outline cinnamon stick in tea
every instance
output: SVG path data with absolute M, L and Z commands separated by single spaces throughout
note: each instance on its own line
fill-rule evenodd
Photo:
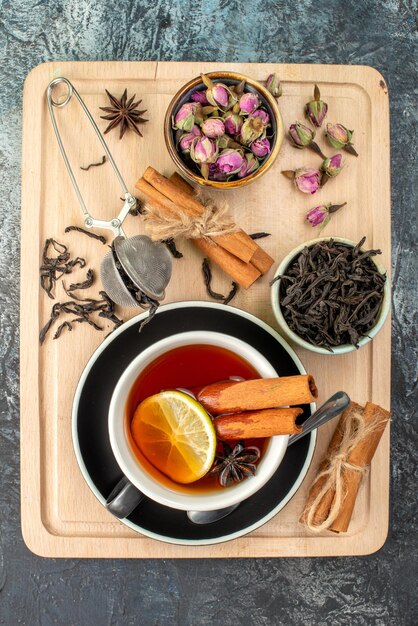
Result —
M 231 383 L 231 381 L 217 383 L 204 387 L 198 395 L 198 400 L 212 415 L 270 408 L 282 406 L 294 406 L 314 402 L 318 395 L 314 379 L 310 374 L 286 377 L 249 380 L 241 382 Z
M 278 435 L 289 435 L 301 432 L 301 426 L 296 425 L 296 419 L 304 411 L 300 408 L 277 408 L 275 409 L 267 409 L 256 411 L 248 411 L 219 416 L 213 422 L 218 438 L 222 440 L 236 440 L 252 438 L 263 438 Z

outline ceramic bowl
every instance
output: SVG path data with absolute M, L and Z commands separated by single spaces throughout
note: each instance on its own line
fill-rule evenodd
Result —
M 190 100 L 194 92 L 205 88 L 200 76 L 195 78 L 184 85 L 175 95 L 170 103 L 166 112 L 164 124 L 164 132 L 165 142 L 169 153 L 175 165 L 186 178 L 200 185 L 220 189 L 228 189 L 242 187 L 259 179 L 273 164 L 280 150 L 284 134 L 283 120 L 275 98 L 271 94 L 261 83 L 246 76 L 234 72 L 224 71 L 218 71 L 206 74 L 213 82 L 221 82 L 227 85 L 236 85 L 242 81 L 246 82 L 246 90 L 257 93 L 270 116 L 271 126 L 273 137 L 270 155 L 264 160 L 258 169 L 244 178 L 228 181 L 222 181 L 206 180 L 197 170 L 189 168 L 176 148 L 175 137 L 176 132 L 172 127 L 172 121 L 181 106 Z
M 281 279 L 280 279 L 271 286 L 271 301 L 274 314 L 281 331 L 288 340 L 293 343 L 312 352 L 325 355 L 339 355 L 348 353 L 357 350 L 356 346 L 349 344 L 345 344 L 338 346 L 332 348 L 332 352 L 324 348 L 312 344 L 306 341 L 290 329 L 284 318 L 281 308 L 279 295 Z M 278 267 L 275 276 L 281 275 L 285 275 L 289 266 L 305 247 L 311 247 L 321 241 L 333 241 L 354 247 L 357 243 L 348 239 L 333 237 L 325 237 L 312 240 L 304 243 L 293 249 L 283 260 Z M 382 327 L 388 315 L 390 308 L 390 285 L 388 280 L 386 279 L 383 299 L 379 316 L 376 323 L 366 336 L 362 337 L 358 344 L 359 348 L 370 342 L 377 334 Z M 386 274 L 386 270 L 376 260 L 376 256 L 372 260 L 381 274 Z

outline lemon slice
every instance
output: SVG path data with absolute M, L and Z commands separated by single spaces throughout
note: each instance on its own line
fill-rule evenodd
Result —
M 216 445 L 216 433 L 210 417 L 200 404 L 188 395 L 177 391 L 165 391 L 158 394 L 151 396 L 139 404 L 134 414 L 131 424 L 131 430 L 133 438 L 143 454 L 154 466 L 174 481 L 181 483 L 191 483 L 204 476 L 212 466 L 215 457 Z

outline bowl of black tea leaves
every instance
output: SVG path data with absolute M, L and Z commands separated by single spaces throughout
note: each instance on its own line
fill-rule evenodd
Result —
M 312 240 L 295 248 L 281 263 L 271 284 L 271 295 L 273 310 L 280 328 L 289 340 L 302 347 L 320 354 L 343 354 L 356 350 L 370 341 L 382 327 L 390 309 L 390 288 L 385 269 L 376 261 L 381 250 L 364 248 L 365 236 L 357 243 L 349 240 L 335 237 Z

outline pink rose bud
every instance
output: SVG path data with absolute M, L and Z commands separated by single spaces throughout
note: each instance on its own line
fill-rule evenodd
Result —
M 320 171 L 314 168 L 300 168 L 295 171 L 294 176 L 294 180 L 296 185 L 299 190 L 305 193 L 313 194 L 317 192 L 320 187 L 321 183 L 321 175 Z
M 259 98 L 257 94 L 251 92 L 247 92 L 242 95 L 239 100 L 239 104 L 241 112 L 245 114 L 249 114 L 256 110 L 261 103 Z
M 345 203 L 338 205 L 331 205 L 330 203 L 325 205 L 320 205 L 314 208 L 307 212 L 306 218 L 310 223 L 314 227 L 319 225 L 321 226 L 320 231 L 322 231 L 329 222 L 331 218 L 331 214 L 337 211 L 341 208 L 347 204 Z
M 237 96 L 223 83 L 214 83 L 210 78 L 204 74 L 201 74 L 202 81 L 207 88 L 205 95 L 209 103 L 212 105 L 225 110 L 231 108 L 237 100 Z
M 294 146 L 301 149 L 310 145 L 313 140 L 315 136 L 315 132 L 308 127 L 304 125 L 299 122 L 296 122 L 289 127 L 289 135 Z
M 196 125 L 194 125 L 190 132 L 183 134 L 179 142 L 179 146 L 182 152 L 189 153 L 190 149 L 192 143 L 195 138 L 200 135 L 200 128 Z
M 207 118 L 203 123 L 201 127 L 203 134 L 211 138 L 217 138 L 223 136 L 225 133 L 225 128 L 224 124 L 222 120 L 217 118 Z
M 206 97 L 206 95 L 205 90 L 202 91 L 196 91 L 192 94 L 191 99 L 195 102 L 199 102 L 204 106 L 210 105 Z
M 237 175 L 238 178 L 244 178 L 257 169 L 258 169 L 259 165 L 258 160 L 253 153 L 247 152 L 244 157 L 243 165 Z
M 260 118 L 262 122 L 264 127 L 268 126 L 270 121 L 270 117 L 268 113 L 262 109 L 259 109 L 250 114 L 250 117 L 254 118 L 258 117 Z
M 175 116 L 174 122 L 177 129 L 190 131 L 194 123 L 194 108 L 195 108 L 193 103 L 187 103 L 182 105 L 179 110 Z
M 321 224 L 328 218 L 329 220 L 329 205 L 321 205 L 311 209 L 311 210 L 307 212 L 306 218 L 310 223 L 313 227 Z
M 208 177 L 211 180 L 219 181 L 224 182 L 228 179 L 228 174 L 224 174 L 226 173 L 220 171 L 215 162 L 211 164 L 209 164 L 208 168 L 209 172 Z
M 315 85 L 314 94 L 314 99 L 306 104 L 305 109 L 305 115 L 311 122 L 315 127 L 319 128 L 327 114 L 328 106 L 324 101 L 320 100 L 320 93 L 319 89 L 317 85 Z
M 282 174 L 288 178 L 293 179 L 297 188 L 304 193 L 313 194 L 321 187 L 321 171 L 313 168 L 304 167 L 293 171 L 290 170 L 282 171 Z
M 265 82 L 265 86 L 268 90 L 275 98 L 279 98 L 282 94 L 282 87 L 277 75 L 276 73 L 269 75 L 266 81 Z
M 341 124 L 327 124 L 326 130 L 324 134 L 331 146 L 337 149 L 343 149 L 352 154 L 358 157 L 358 154 L 354 148 L 352 143 L 352 139 L 354 131 L 348 129 Z
M 267 138 L 261 138 L 254 141 L 251 145 L 251 149 L 255 156 L 262 158 L 270 154 L 271 150 L 270 143 Z
M 243 124 L 240 132 L 240 136 L 242 143 L 246 145 L 250 145 L 264 133 L 264 127 L 262 121 L 259 117 L 248 117 Z
M 242 117 L 233 113 L 231 113 L 225 117 L 224 123 L 226 132 L 231 135 L 235 135 L 239 133 L 243 123 Z
M 207 137 L 196 137 L 193 141 L 190 148 L 190 156 L 194 162 L 203 164 L 212 162 L 215 160 L 217 153 L 217 149 L 216 145 L 214 141 Z
M 231 175 L 239 172 L 243 164 L 244 160 L 240 152 L 236 150 L 232 149 L 226 149 L 219 155 L 216 161 L 216 165 L 219 170 L 220 171 L 226 174 Z
M 334 177 L 338 175 L 342 169 L 342 156 L 339 152 L 330 158 L 326 158 L 323 162 L 321 166 L 321 170 L 329 177 Z

